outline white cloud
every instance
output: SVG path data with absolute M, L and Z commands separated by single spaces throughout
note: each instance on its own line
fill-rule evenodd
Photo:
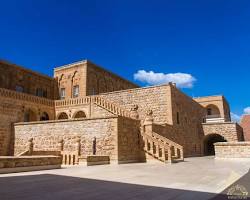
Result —
M 182 88 L 192 88 L 196 79 L 191 74 L 181 73 L 171 73 L 167 74 L 161 73 L 155 73 L 154 71 L 150 71 L 148 72 L 144 70 L 138 70 L 134 75 L 134 79 L 141 82 L 146 83 L 150 85 L 157 85 L 171 82 L 176 83 L 177 87 Z
M 246 114 L 250 114 L 250 107 L 248 107 L 244 109 L 244 113 Z
M 236 114 L 231 112 L 231 120 L 234 122 L 240 122 L 241 118 L 242 117 Z

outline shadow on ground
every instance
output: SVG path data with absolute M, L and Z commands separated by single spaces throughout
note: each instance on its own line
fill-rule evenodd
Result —
M 114 200 L 157 200 L 180 199 L 194 199 L 198 200 L 211 199 L 217 200 L 222 199 L 228 199 L 228 188 L 219 195 L 211 193 L 193 191 L 147 186 L 123 183 L 107 181 L 89 179 L 55 175 L 49 174 L 44 174 L 42 175 L 21 176 L 7 177 L 0 177 L 0 199 L 3 200 L 107 200 L 105 199 Z M 250 193 L 250 173 L 247 174 L 235 183 L 232 185 L 238 184 L 243 185 Z

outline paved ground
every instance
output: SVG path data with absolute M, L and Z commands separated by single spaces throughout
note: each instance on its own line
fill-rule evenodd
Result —
M 250 160 L 216 160 L 212 157 L 204 157 L 200 158 L 188 158 L 183 162 L 170 165 L 159 163 L 148 163 L 116 165 L 94 166 L 89 167 L 83 166 L 78 166 L 61 169 L 0 175 L 0 199 L 3 200 L 48 200 L 62 200 L 67 199 L 74 200 L 89 199 L 93 200 L 98 199 L 125 200 L 130 199 L 165 199 L 210 199 L 214 197 L 217 199 L 228 199 L 226 195 L 228 188 L 235 184 L 241 184 L 250 192 L 250 175 L 249 171 L 250 165 Z M 220 196 L 216 195 L 221 192 Z

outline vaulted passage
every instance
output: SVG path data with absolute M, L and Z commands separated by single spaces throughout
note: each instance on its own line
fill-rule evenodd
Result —
M 214 143 L 219 142 L 228 142 L 225 139 L 225 138 L 218 134 L 209 134 L 211 135 L 207 135 L 204 140 L 204 154 L 207 155 L 215 155 Z
M 59 120 L 64 119 L 68 119 L 68 115 L 64 112 L 63 112 L 59 114 L 58 117 Z
M 74 118 L 86 118 L 86 114 L 82 111 L 77 111 L 79 112 L 75 113 Z

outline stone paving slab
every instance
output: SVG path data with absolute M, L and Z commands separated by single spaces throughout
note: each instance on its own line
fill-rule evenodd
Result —
M 250 160 L 216 160 L 212 157 L 203 157 L 199 158 L 188 158 L 183 162 L 174 164 L 150 163 L 126 164 L 122 165 L 86 166 L 78 166 L 61 169 L 0 175 L 0 199 L 7 200 L 18 199 L 22 200 L 47 199 L 59 200 L 64 199 L 115 199 L 173 199 L 210 199 L 214 197 L 219 193 L 223 193 L 218 198 L 223 199 L 227 199 L 227 188 L 239 180 L 249 191 L 250 176 L 248 173 L 250 166 Z

